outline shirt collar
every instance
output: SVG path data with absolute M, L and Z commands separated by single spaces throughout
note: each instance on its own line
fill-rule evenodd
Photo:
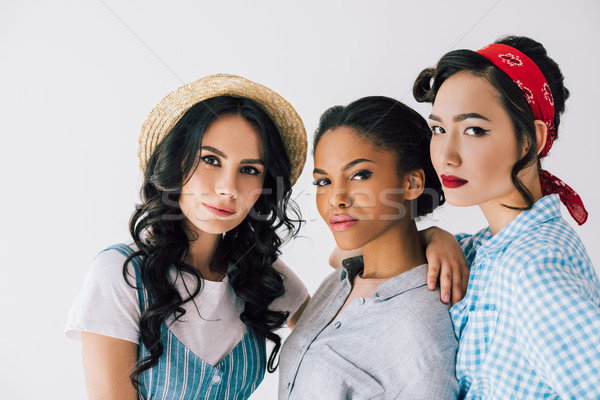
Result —
M 419 287 L 426 286 L 427 282 L 427 264 L 423 264 L 388 280 L 380 285 L 375 295 L 382 300 L 386 300 L 393 297 L 408 291 Z M 348 279 L 352 282 L 357 273 L 363 270 L 364 266 L 363 256 L 358 256 L 343 260 L 342 265 L 345 271 L 342 271 L 341 280 Z
M 522 212 L 499 232 L 488 240 L 482 245 L 482 249 L 488 252 L 496 252 L 505 249 L 507 245 L 511 243 L 513 239 L 522 233 L 531 229 L 538 225 L 550 220 L 561 216 L 560 205 L 560 198 L 556 193 L 543 197 L 535 203 L 531 209 Z M 489 230 L 489 226 L 485 231 L 486 237 Z M 490 237 L 492 232 L 489 232 Z

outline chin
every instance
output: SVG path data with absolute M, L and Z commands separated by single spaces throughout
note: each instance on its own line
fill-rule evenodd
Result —
M 218 235 L 226 233 L 232 230 L 238 226 L 242 221 L 231 221 L 215 220 L 210 221 L 203 221 L 195 224 L 196 228 L 208 234 L 214 234 Z
M 361 248 L 365 244 L 362 242 L 358 242 L 350 240 L 344 240 L 340 238 L 335 237 L 336 243 L 338 247 L 342 250 L 347 251 L 357 250 Z
M 445 202 L 449 204 L 456 207 L 467 207 L 472 206 L 480 204 L 475 202 L 474 202 L 470 199 L 461 198 L 461 196 L 451 196 L 445 195 Z

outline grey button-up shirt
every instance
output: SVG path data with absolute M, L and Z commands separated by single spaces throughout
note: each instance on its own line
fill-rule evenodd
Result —
M 438 291 L 428 291 L 426 284 L 427 265 L 422 265 L 382 283 L 373 297 L 356 299 L 334 318 L 350 293 L 354 276 L 363 269 L 362 256 L 344 260 L 343 267 L 329 275 L 316 292 L 293 331 L 283 345 L 280 362 L 279 399 L 456 399 L 458 391 L 455 370 L 457 344 L 447 306 L 440 301 Z

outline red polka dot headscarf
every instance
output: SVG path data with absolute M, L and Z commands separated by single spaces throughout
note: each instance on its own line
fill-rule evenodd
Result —
M 547 125 L 547 136 L 545 145 L 539 156 L 543 157 L 547 155 L 554 141 L 556 134 L 554 123 L 555 112 L 554 107 L 554 100 L 548 83 L 538 66 L 525 54 L 510 46 L 496 43 L 487 46 L 476 52 L 489 60 L 497 67 L 509 76 L 514 83 L 521 89 L 531 109 L 535 120 L 542 120 Z M 557 177 L 544 170 L 539 171 L 542 191 L 543 195 L 555 193 L 559 194 L 561 200 L 577 223 L 581 225 L 587 220 L 588 214 L 579 195 L 570 187 Z

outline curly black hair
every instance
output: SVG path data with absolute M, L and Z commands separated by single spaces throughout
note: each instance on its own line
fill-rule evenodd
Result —
M 281 339 L 274 331 L 285 323 L 289 313 L 269 309 L 269 305 L 284 293 L 284 277 L 271 266 L 280 254 L 279 247 L 287 240 L 296 236 L 302 223 L 299 209 L 291 198 L 290 163 L 280 133 L 272 120 L 258 104 L 250 99 L 221 96 L 202 101 L 191 107 L 157 146 L 147 164 L 141 189 L 141 204 L 137 204 L 129 224 L 131 236 L 139 249 L 124 262 L 123 276 L 130 285 L 127 265 L 133 258 L 141 256 L 141 277 L 143 286 L 149 297 L 149 305 L 142 313 L 139 321 L 141 341 L 151 354 L 140 360 L 130 377 L 136 387 L 141 373 L 157 364 L 164 350 L 161 341 L 161 327 L 168 317 L 180 318 L 186 313 L 182 306 L 200 293 L 202 286 L 202 277 L 199 271 L 183 261 L 190 247 L 189 230 L 184 229 L 184 217 L 179 205 L 182 185 L 198 165 L 197 153 L 201 145 L 203 134 L 216 119 L 226 115 L 239 115 L 260 132 L 264 149 L 265 177 L 262 193 L 248 215 L 237 227 L 223 234 L 210 265 L 211 269 L 226 271 L 235 294 L 245 303 L 240 319 L 257 334 L 275 343 L 266 365 L 270 373 L 277 368 L 276 357 L 281 345 Z M 169 278 L 170 268 L 176 268 L 178 272 L 188 274 L 196 280 L 195 291 L 183 297 Z

